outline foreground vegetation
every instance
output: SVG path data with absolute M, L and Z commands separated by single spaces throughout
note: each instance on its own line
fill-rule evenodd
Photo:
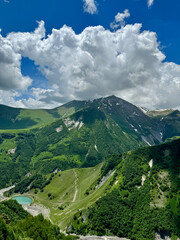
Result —
M 61 233 L 59 227 L 52 224 L 41 215 L 34 217 L 28 214 L 17 202 L 13 200 L 8 200 L 10 201 L 5 201 L 0 203 L 0 239 L 3 240 L 25 240 L 29 239 L 40 240 L 71 240 L 76 239 L 75 237 L 67 236 Z
M 74 222 L 71 226 L 71 232 L 75 232 L 81 234 L 85 234 L 89 233 L 103 235 L 111 233 L 120 237 L 127 237 L 133 240 L 147 240 L 154 239 L 155 232 L 170 234 L 174 240 L 180 235 L 180 183 L 179 179 L 180 165 L 180 139 L 158 146 L 140 149 L 124 154 L 123 158 L 119 156 L 113 156 L 107 160 L 102 170 L 103 175 L 107 172 L 112 169 L 116 170 L 114 177 L 109 186 L 108 194 L 97 201 L 95 205 L 88 210 L 75 214 L 74 218 Z M 89 217 L 84 218 L 85 215 Z

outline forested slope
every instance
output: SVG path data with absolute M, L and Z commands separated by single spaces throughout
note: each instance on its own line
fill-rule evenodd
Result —
M 129 152 L 128 152 L 122 156 L 113 156 L 107 159 L 102 171 L 102 176 L 106 174 L 109 170 L 115 170 L 114 178 L 107 189 L 107 195 L 98 200 L 94 206 L 88 210 L 77 213 L 74 222 L 69 229 L 82 234 L 87 234 L 87 233 L 103 235 L 111 233 L 120 237 L 127 237 L 133 240 L 153 240 L 156 232 L 162 233 L 167 235 L 171 235 L 172 239 L 176 239 L 180 234 L 180 180 L 179 176 L 180 168 L 180 138 L 174 141 L 152 147 L 148 147 Z M 88 215 L 88 217 L 83 217 Z

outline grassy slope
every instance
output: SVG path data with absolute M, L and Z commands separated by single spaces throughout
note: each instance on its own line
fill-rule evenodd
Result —
M 90 188 L 95 186 L 100 175 L 102 163 L 97 166 L 92 168 L 76 169 L 71 169 L 60 173 L 59 177 L 59 173 L 53 177 L 51 183 L 44 188 L 44 192 L 38 192 L 38 194 L 34 194 L 33 191 L 31 193 L 34 197 L 36 203 L 42 204 L 50 209 L 50 217 L 52 221 L 60 226 L 60 228 L 64 230 L 71 222 L 75 213 L 80 210 L 84 209 L 90 206 L 98 200 L 103 194 L 110 180 L 109 178 L 101 188 L 92 190 L 89 195 L 85 194 L 86 190 Z M 74 202 L 73 201 L 74 196 L 75 192 L 75 178 L 76 180 L 75 171 L 77 175 L 77 196 Z M 55 198 L 51 200 L 47 193 L 51 193 Z M 59 206 L 63 206 L 64 210 L 58 209 Z
M 40 127 L 52 122 L 60 118 L 65 117 L 72 114 L 84 106 L 85 102 L 72 101 L 72 102 L 66 104 L 61 106 L 54 109 L 28 109 L 14 108 L 2 105 L 0 105 L 0 130 L 22 129 L 30 129 Z
M 146 112 L 146 116 L 147 115 L 150 117 L 157 118 L 161 118 L 166 116 L 170 114 L 175 110 L 172 109 L 168 109 L 164 110 L 154 110 Z
M 51 122 L 56 119 L 55 116 L 46 110 L 36 109 L 21 109 L 13 108 L 1 105 L 0 106 L 0 128 L 1 130 L 12 129 L 24 129 L 36 127 L 40 126 L 47 123 Z
M 80 167 L 80 166 L 87 167 L 94 166 L 99 163 L 102 162 L 103 158 L 110 154 L 119 153 L 141 146 L 142 144 L 141 140 L 135 135 L 123 132 L 121 128 L 110 118 L 106 118 L 102 111 L 94 109 L 85 109 L 71 116 L 72 125 L 66 126 L 65 123 L 66 120 L 57 120 L 40 128 L 25 131 L 15 130 L 0 131 L 0 162 L 6 162 L 6 166 L 1 166 L 1 178 L 3 175 L 6 180 L 1 181 L 1 187 L 5 187 L 4 183 L 9 184 L 10 179 L 14 182 L 19 181 L 21 177 L 24 177 L 28 172 L 46 174 L 53 172 L 57 168 L 64 170 L 69 168 Z M 8 150 L 17 147 L 15 154 L 7 154 Z M 84 124 L 83 126 L 75 125 L 78 121 Z M 61 126 L 62 131 L 58 132 L 55 130 Z M 16 174 L 11 172 L 14 167 L 16 168 Z M 8 176 L 4 176 L 4 170 Z M 9 162 L 13 165 L 10 167 Z M 78 119 L 82 117 L 81 121 Z

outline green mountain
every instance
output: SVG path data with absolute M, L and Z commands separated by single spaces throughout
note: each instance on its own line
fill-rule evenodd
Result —
M 49 219 L 68 232 L 80 234 L 96 234 L 100 235 L 111 234 L 136 240 L 154 239 L 154 234 L 171 235 L 173 240 L 180 236 L 179 229 L 179 179 L 180 139 L 180 116 L 179 111 L 173 111 L 158 118 L 146 115 L 140 109 L 128 102 L 114 96 L 104 98 L 96 99 L 92 101 L 73 101 L 53 110 L 35 110 L 17 109 L 1 106 L 0 119 L 1 126 L 0 137 L 0 188 L 16 184 L 15 188 L 6 193 L 8 197 L 14 194 L 20 194 L 27 193 L 34 198 L 34 203 L 42 205 L 49 210 Z M 40 228 L 50 224 L 41 218 L 34 219 L 30 217 L 27 221 L 36 223 L 45 221 Z M 26 230 L 21 226 L 25 223 L 23 219 L 22 224 L 18 225 L 27 239 L 32 237 L 27 233 L 28 223 Z M 4 228 L 12 234 L 14 230 L 13 226 L 7 226 L 1 221 Z M 54 227 L 50 225 L 50 231 L 54 231 Z M 171 141 L 174 137 L 178 140 Z
M 132 240 L 149 240 L 154 239 L 155 234 L 163 236 L 171 236 L 171 239 L 176 240 L 180 235 L 179 227 L 180 211 L 180 181 L 179 177 L 180 167 L 180 138 L 160 145 L 140 148 L 136 150 L 126 152 L 122 155 L 112 155 L 107 157 L 102 163 L 90 168 L 81 168 L 71 169 L 49 175 L 28 177 L 15 186 L 15 192 L 27 192 L 34 200 L 35 205 L 43 206 L 50 210 L 49 218 L 63 230 L 80 235 L 115 235 L 121 237 L 125 237 Z
M 29 129 L 7 130 L 1 130 L 0 137 L 0 186 L 1 188 L 20 181 L 28 174 L 48 174 L 58 170 L 63 170 L 71 168 L 87 167 L 94 166 L 103 161 L 106 156 L 113 154 L 119 154 L 146 145 L 152 145 L 160 143 L 167 138 L 180 135 L 180 128 L 176 127 L 179 122 L 179 115 L 172 112 L 173 116 L 168 115 L 162 121 L 148 117 L 137 107 L 121 99 L 111 95 L 110 97 L 97 99 L 90 101 L 73 101 L 53 110 L 23 110 L 7 108 L 7 113 L 2 111 L 0 121 L 5 122 L 5 117 L 11 119 L 21 115 L 26 116 L 29 114 L 31 120 L 36 121 L 38 113 L 40 117 L 34 128 Z M 20 120 L 25 121 L 27 126 L 29 121 L 24 117 Z M 58 120 L 51 120 L 58 117 Z M 48 114 L 49 118 L 44 116 Z M 176 119 L 177 123 L 172 119 Z M 51 123 L 44 124 L 49 121 Z M 24 128 L 19 122 L 18 124 Z

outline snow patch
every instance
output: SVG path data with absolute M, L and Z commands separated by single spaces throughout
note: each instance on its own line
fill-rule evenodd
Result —
M 143 174 L 141 182 L 141 186 L 143 186 L 146 179 L 146 176 L 144 175 Z
M 161 138 L 162 141 L 163 134 L 164 133 L 160 132 Z
M 72 120 L 69 118 L 65 119 L 64 118 L 64 123 L 68 129 L 69 131 L 75 128 L 76 128 L 80 129 L 83 125 L 83 122 L 79 119 L 83 119 L 81 118 L 80 118 L 76 121 Z
M 135 128 L 130 122 L 129 125 L 133 128 Z
M 115 185 L 117 185 L 119 181 L 118 179 L 115 183 Z
M 97 152 L 98 152 L 98 149 L 96 144 L 95 143 L 94 147 Z
M 143 107 L 139 107 L 140 110 L 145 114 L 149 111 L 147 109 Z
M 146 139 L 144 136 L 141 136 L 143 141 L 147 144 L 147 145 L 152 146 Z
M 153 159 L 151 159 L 149 163 L 150 168 L 152 168 L 153 164 Z

